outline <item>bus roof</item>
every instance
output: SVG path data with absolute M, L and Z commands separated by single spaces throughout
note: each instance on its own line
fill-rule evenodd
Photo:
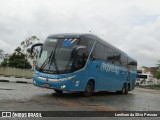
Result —
M 89 37 L 95 39 L 101 43 L 106 45 L 117 51 L 131 59 L 137 62 L 136 60 L 129 56 L 121 50 L 112 45 L 106 41 L 102 39 L 96 35 L 87 33 L 62 33 L 58 34 L 53 34 L 47 37 L 50 38 L 76 38 L 85 37 Z

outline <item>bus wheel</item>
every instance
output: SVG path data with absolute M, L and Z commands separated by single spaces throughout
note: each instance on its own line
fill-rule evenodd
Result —
M 122 90 L 122 94 L 128 94 L 128 85 L 126 84 L 125 83 Z
M 122 90 L 121 91 L 117 91 L 117 93 L 124 94 L 128 94 L 128 85 L 124 84 Z
M 54 90 L 55 92 L 59 94 L 63 92 L 63 91 L 55 89 Z
M 93 94 L 94 88 L 93 82 L 89 81 L 86 86 L 86 88 L 84 92 L 82 92 L 82 95 L 86 97 L 91 96 Z
M 126 87 L 125 94 L 128 94 L 129 88 L 128 84 Z

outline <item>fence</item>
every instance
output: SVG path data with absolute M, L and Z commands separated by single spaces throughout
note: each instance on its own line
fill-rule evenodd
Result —
M 159 80 L 155 78 L 153 80 L 153 84 L 156 85 L 160 85 L 160 80 Z
M 6 76 L 13 76 L 26 77 L 32 77 L 33 73 L 33 70 L 27 69 L 21 69 L 15 68 L 5 67 L 7 68 L 3 67 L 0 67 L 0 74 Z

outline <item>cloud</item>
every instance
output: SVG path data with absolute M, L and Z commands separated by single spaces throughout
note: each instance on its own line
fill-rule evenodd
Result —
M 95 34 L 98 35 L 104 39 L 128 54 L 130 56 L 137 59 L 139 66 L 143 65 L 148 66 L 154 66 L 160 58 L 158 51 L 160 51 L 160 36 L 159 38 L 160 30 L 160 4 L 159 0 L 141 0 L 141 2 L 137 0 L 120 0 L 122 1 L 114 0 L 63 0 L 46 0 L 44 3 L 44 0 L 1 0 L 0 9 L 0 38 L 1 42 L 0 47 L 10 53 L 25 39 L 30 36 L 35 35 L 41 39 L 45 39 L 48 35 L 56 33 L 87 33 L 90 31 Z
M 159 32 L 160 24 L 159 18 L 158 16 L 156 21 L 149 24 L 145 26 L 138 26 L 127 28 L 125 29 L 128 29 L 128 33 L 127 31 L 125 36 L 124 34 L 120 39 L 118 43 L 115 44 L 118 46 L 119 46 L 119 48 L 123 50 L 134 58 L 136 58 L 138 61 L 139 65 L 143 65 L 144 66 L 146 65 L 151 66 L 155 66 L 157 62 L 160 58 L 159 52 L 157 51 L 160 51 L 160 37 L 159 39 L 160 30 Z M 121 32 L 124 33 L 125 31 Z
M 0 48 L 4 48 L 1 50 L 5 51 L 9 51 L 10 50 L 10 46 L 12 45 L 8 44 L 2 40 L 0 40 Z

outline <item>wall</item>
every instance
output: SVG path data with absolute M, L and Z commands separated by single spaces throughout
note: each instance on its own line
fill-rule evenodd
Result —
M 151 73 L 155 79 L 156 76 L 156 72 L 158 69 L 158 67 L 148 67 L 142 66 L 142 74 L 145 73 Z
M 32 77 L 33 73 L 33 70 L 27 69 L 21 69 L 15 68 L 5 67 L 7 68 L 3 67 L 0 67 L 0 73 L 1 75 L 10 76 L 14 76 L 27 77 Z

